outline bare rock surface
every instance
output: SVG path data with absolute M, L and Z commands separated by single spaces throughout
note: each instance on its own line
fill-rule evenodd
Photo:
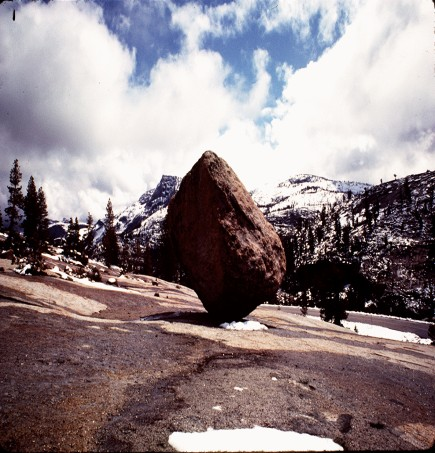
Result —
M 181 182 L 180 189 L 170 202 L 167 219 L 169 231 L 177 254 L 190 278 L 192 285 L 207 311 L 217 319 L 225 321 L 238 320 L 249 314 L 260 304 L 273 299 L 282 281 L 285 271 L 285 254 L 280 240 L 272 225 L 266 220 L 237 176 L 225 161 L 212 152 L 207 150 Z
M 155 278 L 136 275 L 121 276 L 102 272 L 103 283 L 90 285 L 51 277 L 16 275 L 7 260 L 0 260 L 5 270 L 0 279 L 0 451 L 173 451 L 167 440 L 172 432 L 203 432 L 209 429 L 251 428 L 257 425 L 329 438 L 351 451 L 396 450 L 425 450 L 435 445 L 434 347 L 360 336 L 353 332 L 316 319 L 294 315 L 275 306 L 260 305 L 248 318 L 268 325 L 268 331 L 246 331 L 222 330 L 206 312 L 192 289 L 158 279 L 159 297 L 155 297 Z M 117 278 L 118 288 L 104 284 L 111 276 Z

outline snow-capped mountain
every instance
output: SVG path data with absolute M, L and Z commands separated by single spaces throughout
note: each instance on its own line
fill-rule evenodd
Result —
M 287 229 L 295 224 L 296 220 L 302 217 L 310 217 L 316 212 L 321 210 L 324 205 L 331 206 L 335 203 L 341 202 L 351 194 L 360 194 L 372 186 L 368 184 L 354 182 L 336 181 L 312 175 L 299 175 L 275 185 L 267 184 L 251 192 L 252 197 L 267 218 L 278 230 Z M 115 217 L 115 224 L 119 237 L 139 238 L 144 245 L 148 244 L 152 247 L 158 244 L 161 234 L 161 224 L 166 215 L 169 201 L 179 188 L 181 178 L 173 176 L 163 176 L 157 187 L 146 192 L 140 197 L 138 201 L 128 207 Z M 96 236 L 97 243 L 101 238 L 104 230 L 102 219 L 97 223 Z
M 260 188 L 253 190 L 251 194 L 258 207 L 262 210 L 266 217 L 275 227 L 279 231 L 285 231 L 294 225 L 298 218 L 312 217 L 315 212 L 321 211 L 323 206 L 331 206 L 336 203 L 340 203 L 351 195 L 361 194 L 372 186 L 370 184 L 355 182 L 330 180 L 322 177 L 312 175 L 302 174 L 291 178 L 276 185 L 271 184 L 267 184 Z
M 351 270 L 353 274 L 349 281 L 364 278 L 365 297 L 376 299 L 377 311 L 390 314 L 389 310 L 394 309 L 396 314 L 409 315 L 411 311 L 430 317 L 435 307 L 435 171 L 428 171 L 421 174 L 414 175 L 366 188 L 362 193 L 350 197 L 332 206 L 322 215 L 317 214 L 295 231 L 289 231 L 289 239 L 287 245 L 291 250 L 291 256 L 295 270 L 304 267 L 308 270 L 304 278 L 311 273 L 307 286 L 315 283 L 318 262 L 332 263 L 336 266 L 334 278 L 339 278 L 337 265 L 343 269 Z
M 337 181 L 311 175 L 298 175 L 276 185 L 268 184 L 251 192 L 253 199 L 281 236 L 287 257 L 288 269 L 284 289 L 293 296 L 308 288 L 326 291 L 326 296 L 350 291 L 354 298 L 353 309 L 364 309 L 364 305 L 373 299 L 376 311 L 390 314 L 430 316 L 434 309 L 435 287 L 435 171 L 429 171 L 376 185 L 355 182 Z M 132 251 L 138 238 L 142 252 L 153 249 L 157 256 L 168 255 L 162 235 L 162 227 L 170 200 L 179 188 L 182 178 L 164 175 L 156 188 L 149 190 L 115 217 L 115 224 L 119 238 Z M 105 231 L 101 219 L 96 226 L 95 237 L 98 245 Z
M 126 208 L 119 214 L 115 216 L 115 225 L 117 233 L 120 237 L 140 238 L 141 242 L 148 245 L 153 246 L 159 242 L 161 231 L 161 223 L 166 216 L 167 208 L 170 200 L 179 188 L 181 177 L 163 175 L 156 188 L 149 190 L 142 195 L 139 200 Z M 96 241 L 99 242 L 104 232 L 103 220 L 100 220 L 96 226 Z
M 276 185 L 271 184 L 267 184 L 260 188 L 254 190 L 250 193 L 258 206 L 271 212 L 277 212 L 290 206 L 293 209 L 321 210 L 323 205 L 331 205 L 338 201 L 342 201 L 343 195 L 348 193 L 349 191 L 353 194 L 359 194 L 363 192 L 371 186 L 371 184 L 345 181 L 336 181 L 313 175 L 303 174 L 291 178 Z

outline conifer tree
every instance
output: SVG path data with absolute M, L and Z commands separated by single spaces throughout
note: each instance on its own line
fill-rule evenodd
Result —
M 79 222 L 77 217 L 75 217 L 74 224 L 73 223 L 74 234 L 75 246 L 75 250 L 79 252 L 81 251 L 81 247 L 80 230 Z
M 87 223 L 87 229 L 85 234 L 83 238 L 83 249 L 84 251 L 87 256 L 91 256 L 93 255 L 94 245 L 94 240 L 95 236 L 93 218 L 90 212 L 88 212 Z
M 141 244 L 139 238 L 136 238 L 134 243 L 131 260 L 132 258 L 132 271 L 135 273 L 143 273 L 144 263 L 144 259 Z
M 334 224 L 336 240 L 337 244 L 339 244 L 341 240 L 342 232 L 341 222 L 338 213 L 335 213 L 334 216 Z
M 38 195 L 35 183 L 33 176 L 31 176 L 28 183 L 26 196 L 24 197 L 23 208 L 24 215 L 24 219 L 22 224 L 27 245 L 31 249 L 35 249 L 37 241 L 38 220 Z
M 351 227 L 348 223 L 343 227 L 342 231 L 342 235 L 343 251 L 344 251 L 347 256 L 349 252 L 351 247 Z
M 39 233 L 39 239 L 43 245 L 48 239 L 48 209 L 45 194 L 41 186 L 38 190 L 38 205 L 39 223 L 38 227 Z
M 153 261 L 152 251 L 148 243 L 145 247 L 143 254 L 143 273 L 147 275 L 152 275 L 154 274 L 154 270 Z
M 122 243 L 122 248 L 120 252 L 120 263 L 122 268 L 124 272 L 129 272 L 132 270 L 131 255 L 130 244 L 127 239 Z
M 309 225 L 308 228 L 307 239 L 308 243 L 309 251 L 311 254 L 314 253 L 315 247 L 315 239 L 311 225 Z
M 13 166 L 10 172 L 10 186 L 8 186 L 9 195 L 8 206 L 5 211 L 9 219 L 9 226 L 8 231 L 9 235 L 6 243 L 7 247 L 12 247 L 15 253 L 19 252 L 20 245 L 18 239 L 19 235 L 17 231 L 17 228 L 22 217 L 20 210 L 22 209 L 23 201 L 22 187 L 21 185 L 22 175 L 19 164 L 18 159 L 15 158 Z
M 32 263 L 40 268 L 42 264 L 42 253 L 45 249 L 45 245 L 48 238 L 48 213 L 45 195 L 41 186 L 37 192 L 33 176 L 31 176 L 27 188 L 27 192 L 23 202 L 24 221 L 22 225 L 24 230 L 24 234 L 29 253 L 29 257 Z
M 106 208 L 106 214 L 104 222 L 105 232 L 102 239 L 102 243 L 104 256 L 105 261 L 107 266 L 118 265 L 119 263 L 119 247 L 117 239 L 116 231 L 114 223 L 115 219 L 111 200 L 109 199 Z
M 320 214 L 320 218 L 322 226 L 323 227 L 327 226 L 326 225 L 326 221 L 327 217 L 326 212 L 326 208 L 324 204 L 322 207 L 322 209 Z
M 66 235 L 65 240 L 64 254 L 68 257 L 73 249 L 73 230 L 74 232 L 73 224 L 73 220 L 71 216 L 69 220 L 69 221 Z
M 406 203 L 410 204 L 412 200 L 412 193 L 410 188 L 409 181 L 408 177 L 406 177 L 403 184 L 403 196 Z
M 66 256 L 75 256 L 78 251 L 80 247 L 79 226 L 77 216 L 74 221 L 70 218 L 66 236 L 64 252 Z
M 324 233 L 322 225 L 318 225 L 315 230 L 317 242 L 320 243 L 322 240 L 324 236 Z

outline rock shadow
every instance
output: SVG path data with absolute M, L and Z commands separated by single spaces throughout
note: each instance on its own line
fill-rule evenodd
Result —
M 194 325 L 198 325 L 208 327 L 219 327 L 225 321 L 220 321 L 214 318 L 207 312 L 201 312 L 193 311 L 195 312 L 183 311 L 169 311 L 141 317 L 140 318 L 141 321 L 161 321 L 185 323 Z M 274 329 L 277 327 L 267 324 L 265 324 L 263 320 L 262 323 L 269 329 Z M 245 322 L 253 319 L 244 318 L 239 321 Z
M 160 321 L 175 322 L 206 326 L 207 327 L 219 327 L 220 322 L 212 318 L 207 312 L 187 311 L 171 311 L 167 312 L 157 313 L 152 315 L 140 317 L 140 321 Z

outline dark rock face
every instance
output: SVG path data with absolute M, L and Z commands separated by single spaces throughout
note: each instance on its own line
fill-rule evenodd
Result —
M 252 311 L 260 304 L 273 298 L 283 279 L 286 267 L 285 254 L 280 240 L 272 225 L 268 223 L 237 176 L 225 161 L 212 152 L 207 150 L 181 182 L 180 188 L 169 204 L 167 220 L 168 230 L 176 252 L 191 280 L 193 288 L 197 293 L 207 311 L 218 320 L 229 321 L 241 319 Z

